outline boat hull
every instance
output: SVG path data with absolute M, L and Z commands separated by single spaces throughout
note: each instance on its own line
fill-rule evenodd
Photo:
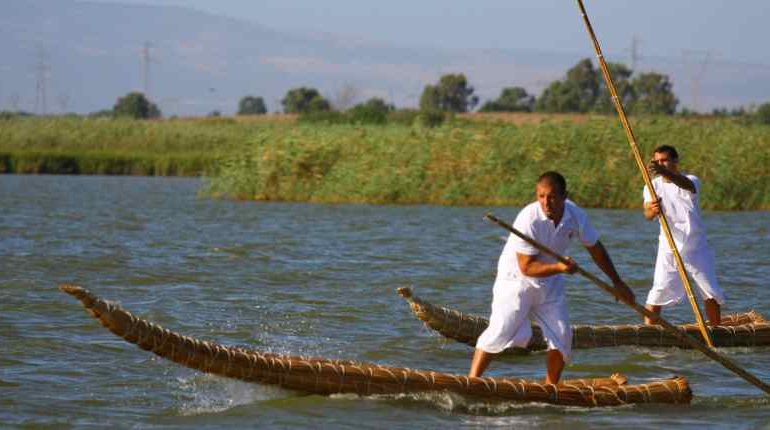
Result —
M 692 349 L 681 337 L 667 331 L 662 326 L 636 325 L 573 325 L 573 349 L 581 349 L 630 345 L 653 347 L 673 347 L 687 349 Z M 488 320 L 478 316 L 470 315 L 445 307 L 431 304 L 414 295 L 411 289 L 405 287 L 398 290 L 399 294 L 407 300 L 414 314 L 430 328 L 445 337 L 474 346 L 477 339 L 488 326 Z M 743 314 L 730 315 L 723 317 L 721 325 L 709 328 L 715 347 L 749 347 L 770 345 L 770 324 L 757 312 L 751 311 Z M 545 350 L 547 343 L 539 326 L 533 324 L 532 329 L 533 335 L 526 348 L 513 348 L 506 351 L 510 353 L 522 353 Z M 680 331 L 701 340 L 702 335 L 696 323 L 677 326 Z
M 84 288 L 72 285 L 61 285 L 61 289 L 79 299 L 89 312 L 114 334 L 157 355 L 184 366 L 204 372 L 249 382 L 279 386 L 287 389 L 322 395 L 349 393 L 365 396 L 373 395 L 433 392 L 449 392 L 484 400 L 545 403 L 579 406 L 614 406 L 638 403 L 689 403 L 692 396 L 687 380 L 681 377 L 628 386 L 624 377 L 617 375 L 610 378 L 570 380 L 555 385 L 510 378 L 473 378 L 434 371 L 382 366 L 354 361 L 272 354 L 241 348 L 229 347 L 180 335 L 137 317 L 113 303 L 96 297 Z

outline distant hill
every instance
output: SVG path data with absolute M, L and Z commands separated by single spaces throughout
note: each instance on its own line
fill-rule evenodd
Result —
M 279 100 L 289 88 L 304 85 L 315 86 L 333 101 L 349 101 L 345 89 L 359 100 L 377 95 L 393 102 L 398 106 L 416 106 L 424 84 L 436 81 L 442 73 L 465 72 L 482 99 L 496 97 L 503 86 L 521 85 L 538 94 L 547 83 L 558 78 L 580 58 L 591 56 L 588 43 L 585 53 L 569 53 L 482 51 L 443 51 L 432 48 L 405 47 L 353 40 L 332 35 L 310 35 L 281 32 L 255 23 L 212 15 L 189 8 L 92 3 L 70 0 L 3 0 L 0 22 L 0 109 L 42 110 L 43 105 L 36 89 L 44 67 L 47 112 L 74 111 L 84 113 L 111 107 L 117 98 L 129 91 L 143 89 L 143 47 L 149 42 L 149 94 L 165 114 L 204 114 L 216 110 L 226 114 L 235 111 L 239 97 L 250 94 L 264 97 L 271 111 L 280 110 Z M 768 83 L 770 71 L 751 69 L 750 79 L 735 79 L 735 66 L 721 71 L 714 66 L 698 88 L 702 105 L 732 105 L 751 101 L 756 95 L 756 82 Z M 644 66 L 651 69 L 658 62 L 661 70 L 672 75 L 678 95 L 684 102 L 690 90 L 687 66 L 665 59 L 650 59 Z

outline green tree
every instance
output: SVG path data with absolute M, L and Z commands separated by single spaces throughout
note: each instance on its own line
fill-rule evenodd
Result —
M 437 86 L 427 85 L 424 89 L 422 94 L 420 100 L 419 106 L 421 111 L 440 111 L 441 109 L 440 94 Z
M 636 92 L 631 82 L 632 70 L 626 66 L 620 63 L 608 63 L 609 69 L 616 87 L 617 93 L 624 107 L 629 111 L 636 99 Z M 613 101 L 612 103 L 611 95 L 601 73 L 597 72 L 597 81 L 599 89 L 592 111 L 602 113 L 615 113 L 615 108 Z
M 429 111 L 433 110 L 455 112 L 466 112 L 473 109 L 478 102 L 478 97 L 474 94 L 474 88 L 470 86 L 466 77 L 464 74 L 449 74 L 441 76 L 438 85 L 427 85 L 422 93 L 420 101 L 420 110 Z
M 570 69 L 563 80 L 552 82 L 543 92 L 535 105 L 536 111 L 549 112 L 592 112 L 609 113 L 614 111 L 615 107 L 600 70 L 594 67 L 590 59 L 583 59 Z M 625 65 L 618 63 L 607 63 L 612 76 L 620 101 L 629 113 L 664 114 L 671 114 L 675 112 L 678 101 L 672 90 L 672 85 L 667 75 L 656 73 L 647 73 L 639 75 L 632 80 L 633 71 Z
M 762 124 L 770 125 L 770 103 L 764 103 L 758 107 L 756 113 L 756 117 L 758 121 Z
M 331 110 L 330 103 L 314 88 L 300 87 L 289 90 L 281 101 L 285 113 L 308 113 L 328 111 Z
M 118 117 L 128 117 L 138 119 L 156 118 L 161 116 L 161 113 L 157 106 L 149 101 L 141 92 L 131 92 L 122 97 L 119 98 L 113 108 L 114 115 Z
M 631 105 L 631 110 L 633 113 L 652 114 L 665 114 L 670 115 L 675 113 L 678 100 L 675 96 L 672 90 L 672 84 L 667 76 L 662 74 L 652 72 L 641 74 L 632 81 L 632 85 L 636 95 L 636 99 Z
M 569 69 L 564 80 L 556 81 L 550 84 L 539 97 L 536 104 L 536 110 L 547 112 L 592 112 L 609 113 L 614 112 L 615 108 L 600 69 L 595 67 L 590 59 L 583 59 Z M 613 78 L 620 100 L 627 109 L 636 101 L 637 93 L 630 79 L 633 73 L 631 69 L 621 63 L 608 63 L 608 67 Z
M 351 117 L 351 121 L 355 123 L 372 124 L 385 124 L 389 113 L 395 110 L 393 105 L 386 103 L 382 98 L 370 98 L 370 99 L 353 107 L 349 111 Z
M 150 102 L 148 114 L 148 118 L 159 118 L 163 115 L 162 114 L 157 105 L 153 103 Z
M 555 81 L 548 86 L 537 100 L 535 107 L 536 111 L 553 113 L 560 112 L 583 112 L 583 103 L 581 101 L 581 94 L 580 90 L 576 85 L 563 81 Z
M 567 72 L 566 81 L 569 84 L 577 88 L 579 95 L 579 112 L 586 112 L 593 109 L 594 105 L 599 94 L 601 73 L 598 69 L 594 68 L 592 61 L 587 58 L 580 61 Z
M 246 96 L 241 98 L 238 105 L 238 115 L 259 115 L 267 113 L 266 105 L 262 97 Z
M 587 112 L 592 110 L 599 94 L 599 81 L 600 75 L 589 58 L 580 61 L 574 66 L 568 70 L 564 80 L 554 81 L 543 91 L 536 104 L 536 110 L 546 112 Z
M 535 101 L 535 97 L 528 94 L 524 88 L 520 87 L 508 87 L 503 89 L 500 96 L 495 100 L 490 101 L 484 104 L 480 110 L 482 112 L 530 112 L 534 109 Z

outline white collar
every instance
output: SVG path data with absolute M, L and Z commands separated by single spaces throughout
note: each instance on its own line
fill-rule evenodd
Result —
M 568 205 L 569 199 L 565 200 L 564 211 L 561 219 L 558 225 L 554 224 L 555 228 L 559 225 L 565 224 L 565 222 L 571 218 L 571 211 L 568 210 Z M 538 218 L 542 221 L 548 221 L 552 223 L 554 222 L 549 218 L 547 216 L 544 212 L 539 202 L 535 202 L 537 206 L 537 212 Z

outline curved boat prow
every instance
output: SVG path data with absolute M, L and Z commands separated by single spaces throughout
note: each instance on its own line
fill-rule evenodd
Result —
M 61 290 L 78 298 L 90 313 L 115 335 L 171 361 L 204 372 L 250 382 L 275 385 L 288 389 L 317 394 L 351 393 L 361 395 L 392 394 L 445 391 L 487 400 L 525 402 L 536 402 L 580 406 L 613 406 L 636 403 L 689 403 L 692 396 L 687 380 L 680 377 L 637 385 L 627 385 L 624 375 L 616 375 L 611 378 L 568 380 L 556 385 L 509 378 L 474 378 L 437 372 L 385 366 L 351 361 L 272 354 L 241 348 L 229 347 L 180 335 L 137 317 L 114 303 L 100 299 L 82 287 L 71 285 L 60 285 Z

